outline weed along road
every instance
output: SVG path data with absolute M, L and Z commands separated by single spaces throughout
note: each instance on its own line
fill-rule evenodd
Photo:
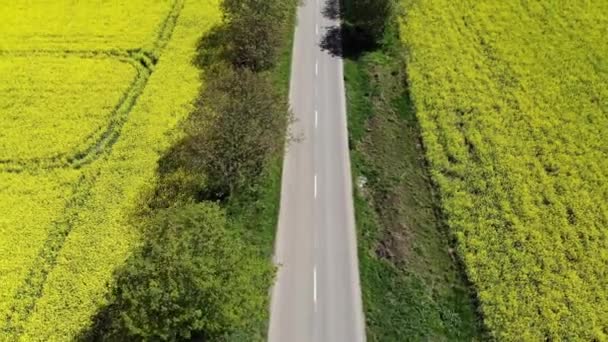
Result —
M 281 206 L 275 250 L 275 261 L 278 266 L 277 282 L 273 288 L 269 337 L 270 342 L 289 341 L 345 341 L 352 342 L 365 340 L 364 323 L 360 290 L 348 141 L 342 59 L 337 52 L 321 48 L 321 42 L 331 39 L 330 35 L 338 25 L 337 19 L 328 17 L 326 0 L 304 0 L 298 11 L 293 55 L 290 100 L 296 121 L 291 129 L 296 141 L 291 143 L 285 156 L 282 185 Z

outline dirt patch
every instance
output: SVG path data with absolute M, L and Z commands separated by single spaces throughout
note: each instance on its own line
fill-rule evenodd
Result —
M 409 142 L 407 135 L 408 129 L 407 124 L 401 121 L 394 109 L 394 104 L 400 94 L 397 86 L 401 84 L 400 79 L 405 76 L 386 65 L 379 65 L 370 69 L 369 79 L 372 86 L 370 97 L 372 105 L 372 114 L 366 124 L 365 135 L 359 148 L 370 165 L 370 199 L 385 229 L 376 249 L 376 253 L 379 258 L 388 260 L 395 264 L 407 263 L 411 259 L 414 234 L 403 217 L 402 208 L 405 204 L 403 200 L 403 195 L 412 191 L 407 185 L 407 162 L 401 147 Z

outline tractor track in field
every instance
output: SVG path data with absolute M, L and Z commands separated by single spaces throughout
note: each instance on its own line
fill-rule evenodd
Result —
M 115 58 L 119 61 L 131 64 L 137 70 L 137 75 L 112 111 L 105 127 L 93 133 L 86 141 L 93 140 L 90 144 L 83 144 L 84 148 L 78 148 L 69 152 L 55 155 L 45 158 L 19 159 L 0 159 L 0 172 L 19 173 L 25 171 L 43 171 L 61 168 L 71 168 L 78 169 L 97 160 L 102 156 L 110 152 L 114 144 L 118 139 L 132 109 L 145 88 L 150 77 L 153 73 L 162 51 L 169 42 L 184 4 L 185 0 L 175 0 L 171 9 L 161 24 L 161 28 L 151 50 L 147 51 L 140 49 L 118 50 L 71 50 L 53 51 L 49 50 L 31 51 L 14 51 L 0 50 L 0 56 L 57 56 L 74 55 L 84 58 Z M 100 130 L 104 131 L 99 134 Z
M 144 67 L 134 59 L 125 59 L 121 57 L 120 61 L 129 64 L 136 69 L 136 75 L 127 89 L 123 94 L 107 120 L 108 124 L 99 128 L 87 138 L 84 140 L 91 142 L 82 144 L 83 148 L 74 150 L 69 154 L 58 154 L 51 157 L 15 160 L 0 160 L 0 170 L 5 172 L 18 173 L 25 171 L 40 171 L 44 172 L 53 169 L 69 167 L 75 168 L 79 168 L 96 160 L 103 154 L 102 152 L 112 146 L 118 138 L 123 125 L 126 123 L 129 114 L 137 99 L 143 90 L 151 73 L 149 69 Z M 100 56 L 95 56 L 95 58 L 107 58 Z
M 23 330 L 23 326 L 36 306 L 37 301 L 43 293 L 44 287 L 48 276 L 55 266 L 59 255 L 65 242 L 73 229 L 80 219 L 78 215 L 82 206 L 87 203 L 99 172 L 94 172 L 81 175 L 76 183 L 61 215 L 52 223 L 47 237 L 25 278 L 14 294 L 11 306 L 4 318 L 0 322 L 0 334 L 17 341 Z M 78 168 L 91 163 L 103 156 L 109 154 L 113 146 L 120 136 L 122 128 L 128 119 L 128 115 L 146 86 L 147 82 L 153 71 L 162 51 L 170 40 L 185 1 L 186 0 L 176 0 L 169 14 L 163 22 L 161 31 L 155 44 L 153 52 L 145 52 L 139 49 L 113 54 L 117 57 L 131 56 L 130 62 L 138 69 L 138 75 L 117 106 L 115 115 L 121 116 L 117 121 L 112 119 L 101 139 L 81 153 L 74 155 L 68 163 L 61 163 L 57 161 L 52 161 L 47 164 L 39 162 L 32 165 L 27 163 L 17 164 L 20 168 L 0 160 L 0 171 L 15 172 L 29 171 L 40 172 L 55 168 L 63 168 L 67 167 Z M 82 52 L 84 56 L 99 58 L 99 55 L 95 55 L 88 52 Z
M 14 295 L 11 307 L 4 319 L 0 328 L 0 333 L 5 336 L 12 336 L 16 338 L 22 332 L 23 326 L 42 293 L 47 277 L 56 264 L 57 258 L 78 217 L 79 208 L 83 202 L 90 197 L 92 187 L 96 177 L 89 177 L 89 180 L 84 175 L 79 177 L 77 183 L 73 186 L 71 195 L 65 207 L 60 219 L 54 222 L 44 243 L 25 279 Z

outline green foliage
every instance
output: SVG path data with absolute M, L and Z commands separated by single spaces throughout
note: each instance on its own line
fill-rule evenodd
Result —
M 363 40 L 369 40 L 373 42 L 378 42 L 382 40 L 387 27 L 392 19 L 394 0 L 357 0 L 355 1 L 344 1 L 344 17 L 348 24 L 352 25 L 356 31 L 356 35 L 361 35 L 356 39 Z
M 443 209 L 470 278 L 477 290 L 486 324 L 496 339 L 510 341 L 571 340 L 608 340 L 607 290 L 608 240 L 608 153 L 606 149 L 608 118 L 605 113 L 608 53 L 601 27 L 608 17 L 608 3 L 577 1 L 415 1 L 403 0 L 406 11 L 402 21 L 402 38 L 409 49 L 408 70 L 412 92 L 433 177 L 441 192 Z
M 188 339 L 195 335 L 214 340 L 232 331 L 247 326 L 254 318 L 251 314 L 266 311 L 266 290 L 273 279 L 271 265 L 263 258 L 253 256 L 245 245 L 235 236 L 226 230 L 226 219 L 221 209 L 212 204 L 194 204 L 171 209 L 159 211 L 154 219 L 149 223 L 144 235 L 144 245 L 127 262 L 126 266 L 119 271 L 114 289 L 115 303 L 108 309 L 120 312 L 112 323 L 113 332 L 104 337 L 108 340 L 167 340 Z
M 284 33 L 289 30 L 290 19 L 294 12 L 297 0 L 223 0 L 222 7 L 227 24 L 226 30 L 227 34 L 226 40 L 229 59 L 234 66 L 250 68 L 255 71 L 268 70 L 276 65 L 281 51 L 286 41 Z
M 271 157 L 283 151 L 285 133 L 289 114 L 288 104 L 271 79 L 268 74 L 259 74 L 246 69 L 236 71 L 230 68 L 220 68 L 207 75 L 210 81 L 200 100 L 204 105 L 193 116 L 187 131 L 188 136 L 185 148 L 189 149 L 194 156 L 199 156 L 195 161 L 207 176 L 207 185 L 220 197 L 226 197 L 250 183 L 260 174 Z M 202 126 L 200 122 L 212 122 L 208 127 Z

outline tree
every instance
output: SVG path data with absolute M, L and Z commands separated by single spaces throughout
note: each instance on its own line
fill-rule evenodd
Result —
M 274 85 L 269 75 L 245 69 L 236 71 L 229 67 L 215 69 L 209 77 L 210 83 L 200 99 L 203 103 L 193 118 L 192 123 L 188 129 L 188 141 L 184 142 L 190 153 L 200 157 L 195 159 L 195 168 L 200 168 L 207 176 L 207 186 L 214 191 L 218 198 L 226 197 L 254 181 L 263 169 L 269 158 L 283 152 L 287 126 L 290 116 L 287 102 Z
M 358 34 L 367 36 L 363 38 L 359 37 L 359 40 L 363 40 L 368 39 L 375 43 L 379 42 L 383 37 L 385 31 L 391 17 L 394 5 L 393 0 L 354 0 L 349 2 L 345 12 L 345 18 L 348 23 L 354 27 Z
M 144 233 L 145 243 L 128 261 L 119 273 L 113 291 L 114 302 L 109 309 L 111 324 L 110 332 L 103 337 L 107 340 L 169 340 L 188 339 L 195 335 L 210 339 L 214 339 L 249 325 L 255 318 L 252 314 L 266 311 L 267 302 L 265 290 L 271 283 L 273 273 L 269 262 L 258 257 L 253 257 L 239 239 L 229 234 L 225 228 L 226 220 L 221 209 L 214 204 L 198 204 L 160 211 Z
M 261 71 L 271 69 L 277 62 L 279 49 L 283 46 L 288 18 L 292 15 L 296 4 L 296 0 L 223 0 L 222 7 L 227 25 L 228 55 L 235 66 L 248 68 L 254 71 Z

